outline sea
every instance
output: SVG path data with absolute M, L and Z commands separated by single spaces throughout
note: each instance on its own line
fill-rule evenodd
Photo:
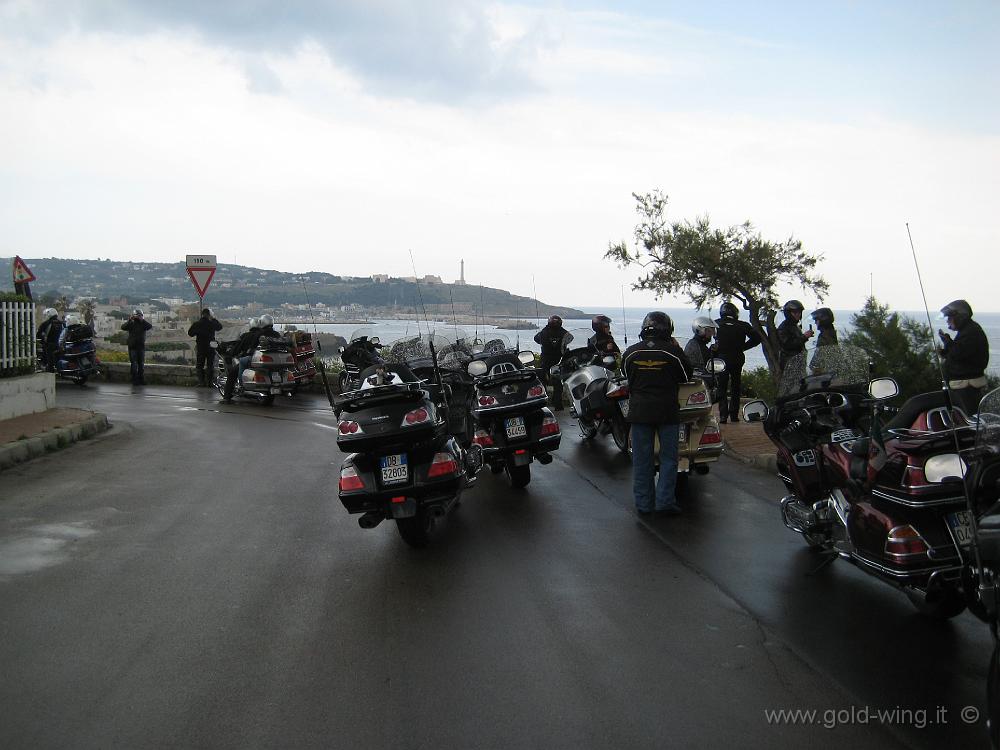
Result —
M 485 340 L 501 336 L 522 350 L 539 351 L 539 346 L 532 340 L 536 330 L 502 330 L 490 325 L 453 325 L 445 321 L 392 320 L 374 319 L 365 324 L 297 324 L 301 329 L 339 335 L 349 340 L 359 329 L 364 328 L 372 335 L 378 335 L 383 343 L 429 331 L 440 331 L 449 335 L 460 334 L 470 339 L 475 336 Z M 612 319 L 612 332 L 622 348 L 637 341 L 642 319 L 651 308 L 625 307 L 611 308 L 587 306 L 575 306 L 594 315 L 603 314 Z M 976 313 L 975 319 L 983 328 L 989 340 L 991 355 L 988 372 L 1000 376 L 1000 313 Z M 718 310 L 702 311 L 692 308 L 659 308 L 670 316 L 675 326 L 675 335 L 682 347 L 692 335 L 691 324 L 696 317 L 704 315 L 715 318 Z M 841 339 L 851 331 L 851 319 L 859 311 L 849 310 L 834 310 L 835 324 Z M 589 317 L 584 319 L 564 319 L 563 326 L 578 337 L 592 335 Z M 762 350 L 758 347 L 746 353 L 746 370 L 766 366 Z M 902 312 L 902 314 L 926 324 L 926 312 Z M 933 330 L 948 329 L 945 322 L 932 313 Z M 546 321 L 527 318 L 541 327 Z M 803 324 L 809 323 L 808 312 Z

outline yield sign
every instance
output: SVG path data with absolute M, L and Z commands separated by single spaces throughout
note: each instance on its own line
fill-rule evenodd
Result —
M 24 262 L 19 256 L 15 256 L 13 264 L 13 281 L 16 285 L 35 281 L 36 278 Z
M 200 298 L 204 297 L 208 287 L 216 271 L 215 267 L 202 268 L 194 267 L 188 267 L 187 272 Z

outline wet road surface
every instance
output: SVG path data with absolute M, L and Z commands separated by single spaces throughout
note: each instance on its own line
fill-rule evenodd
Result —
M 948 623 L 927 622 L 901 594 L 839 562 L 813 573 L 819 560 L 778 519 L 778 480 L 726 459 L 690 483 L 681 517 L 645 523 L 631 514 L 629 465 L 607 439 L 583 444 L 565 416 L 563 444 L 553 465 L 533 467 L 532 483 L 521 493 L 487 471 L 452 518 L 444 540 L 424 551 L 407 548 L 389 522 L 363 531 L 335 498 L 339 463 L 333 414 L 320 399 L 305 396 L 264 408 L 250 403 L 222 406 L 211 391 L 98 384 L 84 389 L 59 387 L 58 404 L 105 411 L 117 427 L 109 434 L 0 474 L 0 702 L 1 747 L 707 747 L 896 747 L 985 746 L 984 722 L 963 723 L 962 707 L 984 708 L 987 629 L 967 613 Z M 766 710 L 815 710 L 808 726 L 768 720 Z M 890 711 L 883 723 L 863 712 Z

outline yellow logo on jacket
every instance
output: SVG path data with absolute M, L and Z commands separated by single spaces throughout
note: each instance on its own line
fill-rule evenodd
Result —
M 634 363 L 641 368 L 648 369 L 659 369 L 666 363 L 661 360 L 635 360 Z

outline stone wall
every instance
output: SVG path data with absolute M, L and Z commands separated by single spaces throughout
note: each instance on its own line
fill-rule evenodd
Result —
M 51 373 L 37 373 L 30 375 L 0 379 L 0 420 L 8 419 L 34 413 L 42 412 L 55 406 L 55 376 Z

